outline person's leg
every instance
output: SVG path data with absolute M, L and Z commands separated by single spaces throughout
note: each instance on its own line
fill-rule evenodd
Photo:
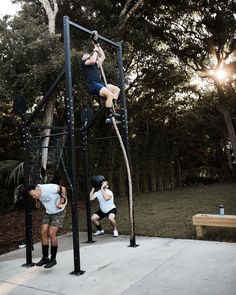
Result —
M 58 227 L 54 226 L 50 226 L 49 229 L 49 234 L 51 241 L 51 256 L 49 262 L 43 267 L 48 268 L 50 268 L 55 265 L 57 264 L 56 259 L 57 252 L 58 248 L 58 242 L 57 235 Z
M 51 260 L 56 258 L 56 257 L 58 246 L 57 232 L 59 228 L 55 226 L 50 226 L 49 230 L 49 234 L 51 241 L 51 258 L 50 258 Z
M 57 247 L 58 245 L 57 232 L 59 228 L 60 227 L 54 226 L 50 226 L 49 229 L 49 236 L 51 240 L 51 246 L 55 246 Z
M 117 90 L 115 86 L 111 85 L 110 91 L 104 84 L 105 83 L 99 83 L 93 82 L 88 85 L 88 90 L 90 94 L 93 94 L 101 97 L 105 99 L 106 115 L 106 123 L 111 125 L 112 121 L 111 117 L 120 118 L 120 114 L 117 114 L 114 110 L 113 105 L 113 101 L 117 99 L 119 91 Z M 116 96 L 115 97 L 112 91 L 114 91 L 114 92 Z M 119 123 L 118 120 L 117 123 Z
M 115 219 L 115 214 L 114 213 L 110 213 L 108 217 L 110 223 L 113 229 L 114 230 L 112 231 L 117 230 L 117 225 Z
M 50 225 L 48 224 L 42 224 L 41 227 L 41 239 L 42 245 L 49 245 L 49 229 Z
M 108 88 L 104 87 L 102 87 L 99 92 L 99 94 L 101 97 L 105 97 L 106 100 L 105 103 L 106 108 L 110 108 L 108 109 L 112 108 L 113 103 L 113 99 L 115 99 L 114 95 Z
M 107 85 L 108 90 L 110 90 L 111 91 L 113 95 L 115 100 L 117 100 L 119 96 L 120 92 L 120 88 L 114 85 L 110 84 Z
M 49 224 L 42 224 L 41 227 L 41 237 L 42 249 L 42 253 L 43 257 L 42 258 L 38 263 L 36 263 L 37 266 L 41 266 L 48 263 L 49 261 L 48 257 L 49 249 Z
M 51 223 L 49 229 L 49 235 L 51 242 L 51 252 L 50 250 L 51 255 L 50 260 L 45 266 L 45 268 L 50 268 L 57 264 L 56 258 L 58 247 L 58 242 L 57 233 L 59 228 L 62 227 L 64 219 L 66 215 L 66 210 L 64 210 L 60 212 L 52 215 L 51 218 Z
M 102 85 L 97 83 L 97 89 L 99 89 L 99 96 L 103 97 L 106 99 L 105 104 L 107 111 L 107 117 L 110 117 L 114 116 L 116 118 L 120 118 L 120 114 L 117 114 L 114 109 L 113 104 L 113 102 L 117 100 L 120 92 L 119 88 L 111 84 L 108 85 L 110 85 L 109 87 L 111 88 L 105 87 L 101 87 Z
M 91 218 L 91 219 L 93 223 L 96 227 L 100 225 L 99 221 L 100 217 L 95 213 L 94 213 Z
M 118 237 L 119 233 L 118 235 L 117 227 L 117 224 L 115 219 L 115 215 L 114 213 L 110 213 L 108 216 L 108 218 L 113 229 L 113 237 Z
M 104 230 L 103 230 L 99 221 L 101 218 L 102 211 L 100 210 L 98 211 L 92 215 L 91 220 L 95 226 L 97 230 L 94 234 L 95 235 L 100 235 L 104 234 Z

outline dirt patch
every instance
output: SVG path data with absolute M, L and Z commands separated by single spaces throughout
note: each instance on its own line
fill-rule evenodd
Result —
M 4 214 L 0 214 L 1 223 L 0 232 L 0 255 L 1 255 L 10 251 L 18 249 L 20 243 L 25 241 L 25 212 L 20 212 L 15 211 Z M 33 211 L 32 218 L 32 227 L 33 243 L 36 243 L 40 241 L 40 226 L 44 210 L 37 210 Z M 64 234 L 68 232 L 68 228 L 59 229 L 58 235 Z M 67 215 L 66 219 L 70 219 L 71 213 L 70 209 L 68 207 L 67 211 Z

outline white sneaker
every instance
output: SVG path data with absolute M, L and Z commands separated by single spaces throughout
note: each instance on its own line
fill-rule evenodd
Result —
M 92 235 L 94 236 L 103 235 L 104 234 L 104 230 L 100 230 L 102 231 L 98 230 Z
M 119 235 L 118 231 L 116 230 L 114 230 L 113 233 L 113 237 L 118 237 Z

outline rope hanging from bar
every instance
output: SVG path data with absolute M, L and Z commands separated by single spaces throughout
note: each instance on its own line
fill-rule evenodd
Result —
M 118 138 L 119 140 L 120 146 L 122 150 L 126 166 L 128 180 L 129 194 L 129 213 L 130 233 L 130 246 L 134 247 L 136 246 L 135 239 L 134 215 L 133 212 L 134 212 L 133 201 L 133 193 L 132 182 L 131 171 L 128 156 L 121 136 L 114 117 L 112 117 L 112 122 Z M 99 66 L 105 86 L 107 87 L 108 85 L 102 64 L 99 64 Z M 99 45 L 97 41 L 98 41 L 98 35 L 97 31 L 93 31 L 94 34 L 93 34 L 95 42 L 94 42 L 98 47 Z M 113 107 L 113 111 L 115 111 L 114 108 L 114 104 Z

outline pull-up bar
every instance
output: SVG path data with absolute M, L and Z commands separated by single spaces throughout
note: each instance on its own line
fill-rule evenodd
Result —
M 71 21 L 69 21 L 69 24 L 74 27 L 82 31 L 91 35 L 95 34 L 94 33 L 94 32 L 79 25 Z M 98 39 L 99 39 L 106 42 L 115 47 L 120 48 L 120 44 L 113 41 L 98 34 Z M 65 18 L 68 18 L 69 19 L 66 15 Z

